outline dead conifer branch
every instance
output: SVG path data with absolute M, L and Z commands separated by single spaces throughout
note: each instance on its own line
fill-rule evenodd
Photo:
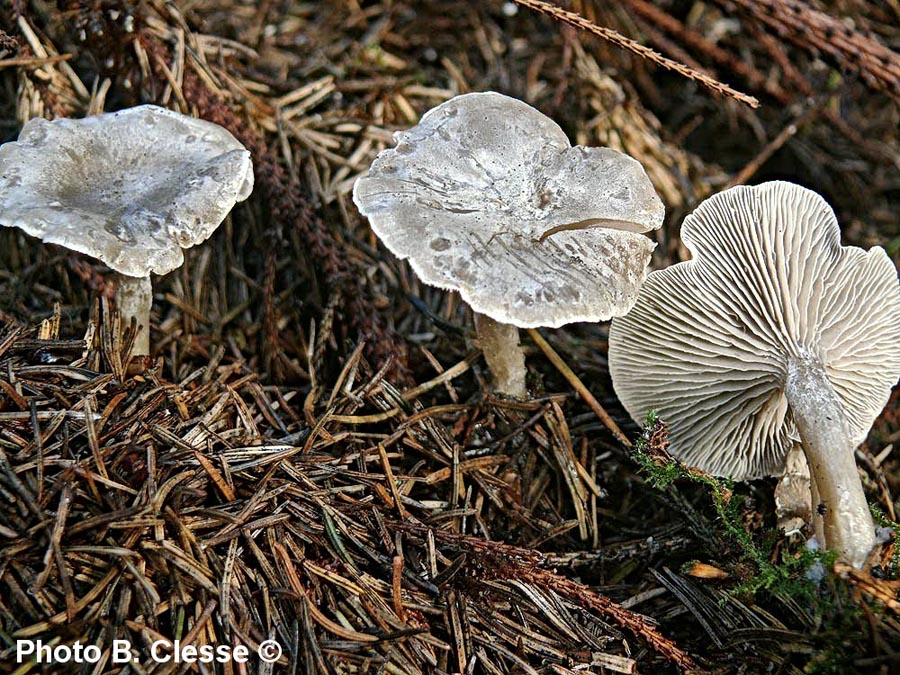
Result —
M 522 582 L 553 591 L 564 598 L 594 610 L 645 641 L 656 651 L 681 667 L 696 672 L 700 672 L 694 659 L 671 640 L 660 634 L 656 627 L 655 622 L 636 612 L 626 609 L 606 596 L 579 582 L 565 578 L 553 571 L 542 568 L 548 563 L 543 555 L 533 550 L 485 540 L 474 537 L 439 530 L 431 531 L 436 541 L 449 544 L 462 550 L 474 551 L 484 556 L 477 566 L 469 566 L 468 576 L 489 581 L 508 580 L 512 582 Z M 393 521 L 387 524 L 391 529 L 425 536 L 430 530 L 424 526 Z
M 701 83 L 710 89 L 722 95 L 730 97 L 753 108 L 758 107 L 759 101 L 754 97 L 738 91 L 723 83 L 680 62 L 670 59 L 647 47 L 613 30 L 596 24 L 577 14 L 542 0 L 514 0 L 517 4 L 592 34 L 687 78 Z
M 731 0 L 727 3 L 722 0 L 716 0 L 720 4 L 736 4 L 745 13 L 796 44 L 807 49 L 817 50 L 829 55 L 841 65 L 858 72 L 869 85 L 888 94 L 896 100 L 900 100 L 900 55 L 871 37 L 863 35 L 836 18 L 812 8 L 801 0 Z
M 685 46 L 706 56 L 740 77 L 755 91 L 764 91 L 784 103 L 790 100 L 790 96 L 778 82 L 766 76 L 750 64 L 739 59 L 725 49 L 708 40 L 698 33 L 693 31 L 648 0 L 625 0 L 636 14 L 644 19 L 651 25 L 670 34 L 682 42 Z

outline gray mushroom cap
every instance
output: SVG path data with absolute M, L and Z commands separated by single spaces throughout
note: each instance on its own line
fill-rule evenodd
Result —
M 354 187 L 354 201 L 388 249 L 400 259 L 408 259 L 421 281 L 437 287 L 456 290 L 474 310 L 497 321 L 522 327 L 556 327 L 575 321 L 601 321 L 626 312 L 634 302 L 655 244 L 641 233 L 661 226 L 665 210 L 640 163 L 626 155 L 606 148 L 572 147 L 561 127 L 529 105 L 495 92 L 460 95 L 426 113 L 416 127 L 396 135 L 396 147 L 382 152 Z
M 33 236 L 97 258 L 121 274 L 137 277 L 168 273 L 183 263 L 183 250 L 207 239 L 237 202 L 248 198 L 254 184 L 250 154 L 228 131 L 218 125 L 149 105 L 81 119 L 31 120 L 22 128 L 18 141 L 0 146 L 0 225 L 18 227 Z
M 798 436 L 784 392 L 791 367 L 805 363 L 821 364 L 843 407 L 853 444 L 861 444 L 900 376 L 900 289 L 896 269 L 882 248 L 841 247 L 839 225 L 831 208 L 818 194 L 789 182 L 772 182 L 757 186 L 731 188 L 703 202 L 683 223 L 682 239 L 694 258 L 649 275 L 630 314 L 613 320 L 609 340 L 609 364 L 616 392 L 630 415 L 640 423 L 651 409 L 669 423 L 672 455 L 714 474 L 741 480 L 781 473 L 786 454 Z

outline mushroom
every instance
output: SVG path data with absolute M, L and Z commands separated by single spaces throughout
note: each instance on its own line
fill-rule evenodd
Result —
M 753 187 L 735 187 L 707 199 L 685 220 L 681 237 L 694 259 L 650 273 L 630 314 L 612 321 L 609 339 L 609 364 L 615 390 L 630 416 L 641 421 L 651 409 L 670 424 L 671 454 L 688 464 L 739 481 L 782 473 L 790 449 L 799 443 L 808 463 L 818 512 L 825 545 L 857 567 L 863 565 L 875 541 L 873 523 L 854 460 L 854 448 L 863 441 L 900 375 L 900 288 L 895 267 L 882 248 L 841 247 L 839 226 L 831 207 L 816 193 L 788 182 L 772 182 Z
M 422 282 L 444 289 L 457 290 L 474 311 L 478 339 L 498 391 L 521 398 L 525 395 L 524 355 L 518 344 L 518 328 L 555 327 L 578 321 L 600 321 L 626 312 L 635 300 L 655 243 L 641 233 L 661 227 L 665 210 L 641 165 L 633 158 L 607 148 L 572 147 L 560 126 L 524 102 L 493 92 L 460 95 L 427 112 L 416 127 L 396 135 L 396 146 L 381 153 L 354 186 L 353 200 L 386 247 L 400 259 L 407 259 Z
M 117 306 L 124 322 L 135 318 L 139 327 L 132 355 L 141 356 L 149 353 L 149 314 L 152 302 L 151 273 L 166 274 L 183 264 L 183 250 L 206 240 L 238 201 L 246 199 L 254 187 L 250 153 L 223 127 L 155 106 L 147 105 L 81 119 L 31 120 L 24 125 L 17 141 L 0 146 L 0 225 L 20 228 L 28 234 L 99 259 L 117 273 Z

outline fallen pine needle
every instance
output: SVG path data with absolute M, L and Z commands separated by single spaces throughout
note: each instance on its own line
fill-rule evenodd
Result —
M 528 328 L 528 332 L 532 339 L 552 363 L 591 408 L 602 422 L 621 443 L 630 448 L 632 444 L 616 423 L 576 375 L 537 330 Z

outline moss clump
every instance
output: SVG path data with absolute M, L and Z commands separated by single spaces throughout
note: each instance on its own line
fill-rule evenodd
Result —
M 749 563 L 755 570 L 745 582 L 735 588 L 733 593 L 754 595 L 762 589 L 774 595 L 813 597 L 817 586 L 807 573 L 819 564 L 830 570 L 837 554 L 804 548 L 799 552 L 779 556 L 774 552 L 780 536 L 773 530 L 755 536 L 743 525 L 740 501 L 733 499 L 733 481 L 715 477 L 706 472 L 686 466 L 669 455 L 667 426 L 651 411 L 648 415 L 641 435 L 633 446 L 633 457 L 652 486 L 661 490 L 670 489 L 676 481 L 683 480 L 702 485 L 709 490 L 713 506 L 725 540 L 738 551 L 741 567 Z

